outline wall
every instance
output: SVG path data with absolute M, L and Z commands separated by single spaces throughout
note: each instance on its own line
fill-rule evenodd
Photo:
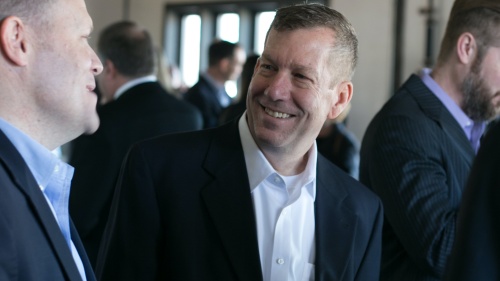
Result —
M 394 27 L 394 4 L 396 0 L 332 0 L 330 5 L 344 14 L 353 24 L 358 34 L 360 59 L 353 82 L 354 86 L 353 106 L 349 118 L 349 126 L 357 136 L 361 139 L 368 124 L 374 115 L 392 94 Z M 163 0 L 86 0 L 88 10 L 94 21 L 94 32 L 93 37 L 95 39 L 105 25 L 124 18 L 124 3 L 129 3 L 129 19 L 133 20 L 144 26 L 151 32 L 156 44 L 160 45 L 163 38 L 163 17 L 165 6 L 169 3 L 186 3 L 186 1 L 178 0 L 167 1 Z M 406 0 L 404 31 L 402 79 L 404 80 L 411 74 L 424 65 L 425 49 L 425 16 L 420 13 L 420 8 L 425 8 L 430 0 Z M 434 36 L 434 43 L 435 55 L 437 55 L 439 45 L 453 0 L 433 0 L 435 7 L 436 32 Z M 214 2 L 217 0 L 196 0 L 196 2 Z M 90 43 L 96 46 L 93 38 Z

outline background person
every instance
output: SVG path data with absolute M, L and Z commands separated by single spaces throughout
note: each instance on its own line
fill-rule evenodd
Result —
M 487 121 L 495 117 L 500 107 L 500 50 L 498 43 L 500 39 L 500 2 L 491 0 L 456 0 L 453 6 L 436 65 L 432 70 L 426 69 L 418 75 L 412 75 L 372 120 L 362 140 L 360 176 L 361 182 L 372 188 L 382 198 L 385 214 L 382 259 L 381 280 L 442 280 L 446 263 L 454 242 L 457 214 L 471 166 Z
M 102 125 L 93 135 L 84 135 L 72 142 L 72 152 L 69 163 L 76 168 L 70 200 L 70 211 L 92 264 L 95 264 L 100 242 L 108 217 L 112 196 L 122 161 L 131 145 L 140 140 L 168 133 L 201 129 L 202 123 L 201 113 L 193 106 L 172 96 L 158 83 L 155 74 L 155 57 L 153 43 L 147 30 L 130 21 L 120 21 L 110 25 L 101 32 L 98 41 L 98 52 L 104 63 L 103 73 L 97 77 L 104 105 L 97 109 Z
M 216 40 L 209 46 L 209 67 L 204 73 L 200 74 L 198 82 L 189 89 L 184 95 L 184 99 L 195 106 L 201 111 L 203 118 L 203 128 L 210 128 L 218 125 L 220 115 L 223 109 L 231 104 L 231 98 L 225 90 L 225 83 L 230 80 L 236 80 L 239 76 L 246 59 L 246 54 L 243 48 L 237 44 L 221 40 Z
M 246 105 L 248 89 L 250 84 L 259 55 L 251 54 L 247 58 L 242 71 L 240 79 L 239 98 L 237 102 L 230 105 L 222 111 L 219 120 L 219 124 L 222 125 L 233 120 L 234 119 L 240 117 L 244 113 L 246 109 Z

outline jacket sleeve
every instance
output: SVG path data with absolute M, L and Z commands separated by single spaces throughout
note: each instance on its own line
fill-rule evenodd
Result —
M 429 128 L 429 123 L 421 122 L 406 116 L 393 116 L 383 121 L 374 136 L 372 149 L 368 152 L 370 156 L 367 164 L 369 173 L 369 185 L 379 196 L 383 203 L 386 220 L 396 235 L 399 242 L 413 261 L 421 270 L 438 277 L 443 275 L 447 259 L 451 251 L 455 234 L 456 218 L 458 207 L 451 203 L 450 196 L 460 196 L 461 191 L 456 191 L 449 185 L 448 174 L 457 171 L 447 171 L 442 163 L 447 160 L 441 147 L 443 139 L 433 130 Z
M 121 170 L 114 196 L 109 219 L 101 244 L 96 269 L 97 278 L 102 281 L 111 280 L 157 280 L 160 245 L 162 236 L 160 222 L 160 217 L 153 182 L 148 163 L 142 155 L 140 147 L 134 146 L 128 154 Z

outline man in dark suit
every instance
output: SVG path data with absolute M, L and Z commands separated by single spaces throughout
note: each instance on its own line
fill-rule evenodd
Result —
M 454 241 L 457 215 L 466 181 L 486 122 L 497 114 L 500 105 L 497 94 L 500 90 L 499 68 L 497 63 L 500 53 L 494 44 L 499 40 L 498 29 L 500 2 L 491 0 L 459 0 L 454 3 L 436 66 L 432 71 L 426 69 L 418 76 L 413 74 L 373 119 L 366 132 L 362 142 L 360 180 L 375 191 L 383 201 L 385 213 L 381 276 L 381 280 L 441 280 Z
M 456 240 L 448 264 L 446 280 L 455 281 L 473 281 L 477 280 L 486 281 L 500 280 L 500 209 L 498 203 L 500 199 L 500 123 L 496 123 L 488 132 L 482 143 L 473 165 L 466 189 L 465 189 L 458 217 Z
M 49 280 L 53 281 L 74 280 L 96 280 L 77 232 L 68 214 L 68 201 L 73 168 L 59 159 L 52 151 L 85 132 L 90 133 L 97 129 L 99 120 L 95 110 L 97 99 L 93 91 L 95 87 L 95 76 L 102 71 L 102 63 L 86 41 L 92 29 L 92 22 L 83 0 L 73 0 L 37 1 L 36 5 L 30 1 L 0 1 L 0 242 L 0 280 Z
M 97 110 L 102 124 L 94 135 L 81 136 L 72 143 L 72 153 L 69 163 L 76 168 L 70 200 L 70 211 L 88 254 L 90 261 L 94 266 L 100 242 L 107 220 L 113 192 L 122 161 L 131 145 L 137 141 L 167 133 L 201 129 L 202 122 L 201 115 L 197 109 L 186 102 L 179 100 L 165 91 L 157 81 L 154 75 L 154 50 L 152 41 L 148 32 L 131 21 L 123 21 L 112 24 L 102 31 L 98 44 L 98 52 L 103 61 L 104 67 L 103 73 L 98 78 L 98 85 L 105 103 Z
M 204 128 L 208 128 L 217 127 L 221 113 L 231 102 L 231 99 L 225 90 L 225 82 L 237 79 L 241 73 L 246 59 L 246 54 L 243 48 L 237 44 L 221 40 L 216 40 L 209 46 L 209 66 L 205 73 L 200 74 L 199 81 L 184 94 L 184 99 L 198 108 L 201 112 L 203 116 Z
M 336 118 L 352 98 L 351 80 L 357 57 L 357 40 L 352 27 L 340 13 L 320 4 L 304 4 L 279 9 L 269 32 L 263 53 L 256 66 L 250 87 L 246 113 L 238 120 L 214 129 L 166 136 L 139 143 L 132 148 L 124 165 L 114 199 L 109 221 L 101 246 L 96 271 L 101 280 L 203 280 L 207 281 L 244 280 L 378 280 L 383 209 L 379 199 L 369 190 L 318 154 L 315 140 L 326 118 Z

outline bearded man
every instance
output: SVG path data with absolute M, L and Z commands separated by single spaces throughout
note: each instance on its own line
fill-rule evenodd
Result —
M 381 280 L 441 280 L 447 260 L 454 242 L 457 214 L 470 169 L 487 122 L 498 114 L 500 106 L 500 43 L 500 2 L 489 0 L 457 0 L 452 9 L 436 66 L 431 70 L 425 69 L 418 75 L 412 75 L 372 120 L 362 141 L 360 171 L 360 181 L 373 189 L 382 200 L 385 211 L 382 257 Z

